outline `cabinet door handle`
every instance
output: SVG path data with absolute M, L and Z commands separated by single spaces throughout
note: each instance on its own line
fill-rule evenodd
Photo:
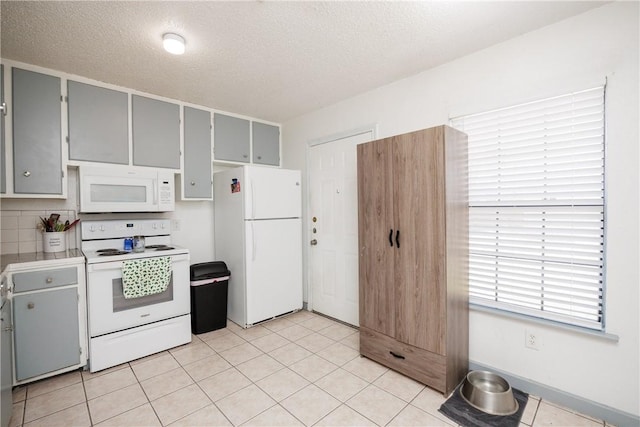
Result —
M 390 229 L 389 238 L 389 242 L 391 247 L 393 247 L 393 229 Z
M 396 233 L 396 237 L 395 239 L 397 248 L 400 248 L 399 235 L 399 230 L 397 230 Z
M 35 308 L 35 304 L 33 302 L 29 302 L 27 305 L 28 310 L 29 309 L 33 309 Z
M 195 186 L 196 182 L 195 184 L 195 181 L 191 181 L 190 184 L 191 186 Z
M 47 277 L 46 279 L 46 283 L 49 284 L 53 282 L 53 278 L 51 277 Z
M 388 352 L 395 358 L 399 359 L 403 359 L 404 361 L 405 357 L 399 354 L 395 353 L 392 351 Z
M 30 171 L 27 171 L 23 172 L 23 174 L 25 177 L 29 177 L 31 176 L 31 172 Z

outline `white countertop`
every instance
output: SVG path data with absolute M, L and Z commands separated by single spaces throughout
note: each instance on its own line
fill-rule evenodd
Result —
M 62 265 L 66 265 L 80 263 L 84 263 L 85 259 L 81 250 L 77 249 L 69 249 L 62 252 L 47 253 L 41 252 L 14 254 L 2 254 L 0 257 L 0 270 L 4 273 L 7 267 L 12 271 L 30 268 L 50 267 Z

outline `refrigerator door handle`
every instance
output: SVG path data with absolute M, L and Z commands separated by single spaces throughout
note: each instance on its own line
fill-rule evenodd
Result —
M 254 187 L 254 181 L 251 179 L 249 179 L 251 188 L 251 219 L 255 219 L 255 205 L 256 201 Z
M 255 261 L 256 257 L 256 243 L 254 227 L 254 223 L 252 221 L 251 226 L 251 231 L 252 237 L 251 235 L 252 241 L 252 261 Z

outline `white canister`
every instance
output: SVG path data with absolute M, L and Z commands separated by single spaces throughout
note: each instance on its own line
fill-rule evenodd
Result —
M 46 253 L 58 252 L 62 252 L 66 250 L 66 237 L 64 232 L 43 232 L 43 251 Z

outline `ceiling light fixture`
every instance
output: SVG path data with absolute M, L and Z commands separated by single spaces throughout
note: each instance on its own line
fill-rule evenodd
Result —
M 179 55 L 184 54 L 185 50 L 185 39 L 179 35 L 172 33 L 167 33 L 163 35 L 163 45 L 165 50 L 170 53 L 175 55 Z

